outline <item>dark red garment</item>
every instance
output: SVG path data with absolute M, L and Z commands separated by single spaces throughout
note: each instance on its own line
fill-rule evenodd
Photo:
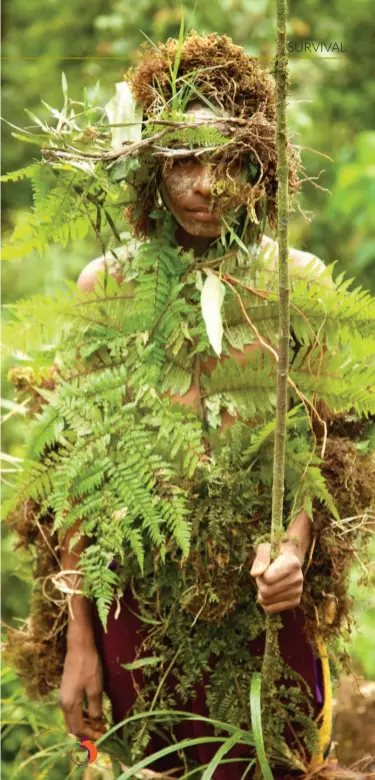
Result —
M 114 723 L 118 723 L 128 716 L 136 698 L 136 692 L 133 686 L 131 671 L 125 670 L 121 665 L 135 661 L 136 651 L 149 628 L 133 612 L 139 613 L 139 607 L 129 587 L 122 600 L 120 613 L 115 620 L 116 605 L 112 608 L 108 619 L 107 632 L 105 632 L 96 613 L 95 618 L 95 628 L 97 645 L 102 659 L 104 674 L 104 688 L 111 702 Z M 292 609 L 280 613 L 284 625 L 279 634 L 279 639 L 281 655 L 291 668 L 302 675 L 313 693 L 311 701 L 316 716 L 321 711 L 322 694 L 317 676 L 319 665 L 307 640 L 303 628 L 304 617 L 301 609 Z M 186 720 L 174 727 L 177 740 L 194 737 L 213 736 L 213 730 L 209 725 L 200 721 Z M 183 705 L 176 695 L 178 709 L 209 717 L 205 702 L 204 689 L 209 677 L 206 672 L 203 683 L 195 685 L 196 698 L 187 705 Z M 240 780 L 246 767 L 245 761 L 238 761 L 216 768 L 213 780 Z M 189 749 L 188 755 L 200 764 L 205 766 L 210 760 L 221 744 L 217 742 L 194 746 Z M 149 768 L 155 771 L 165 771 L 177 766 L 181 766 L 181 773 L 173 777 L 183 776 L 183 767 L 176 752 L 153 763 Z M 153 734 L 145 754 L 149 755 L 164 748 L 169 744 L 158 735 Z M 247 745 L 235 745 L 224 758 L 250 757 Z M 264 635 L 249 643 L 249 649 L 257 655 L 262 655 L 264 648 Z M 137 685 L 142 689 L 143 679 L 142 669 L 132 671 Z M 283 773 L 274 772 L 274 776 L 286 779 L 293 775 L 287 775 Z M 172 687 L 175 679 L 172 675 L 167 679 Z M 211 656 L 210 665 L 214 668 L 215 656 Z

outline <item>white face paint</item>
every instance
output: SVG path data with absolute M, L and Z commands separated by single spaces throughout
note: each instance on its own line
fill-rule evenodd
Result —
M 164 203 L 173 215 L 178 223 L 188 234 L 205 238 L 214 238 L 219 236 L 221 231 L 221 224 L 219 216 L 210 210 L 210 203 L 212 179 L 211 165 L 194 157 L 188 157 L 174 163 L 173 167 L 163 175 L 160 190 Z M 186 114 L 199 120 L 215 118 L 216 114 L 210 108 L 203 106 L 200 102 L 196 101 L 189 105 Z M 211 126 L 223 131 L 222 126 L 219 121 Z

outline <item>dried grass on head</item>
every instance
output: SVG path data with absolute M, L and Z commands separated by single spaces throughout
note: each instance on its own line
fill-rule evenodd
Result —
M 137 103 L 143 108 L 145 121 L 158 118 L 172 99 L 171 72 L 178 57 L 177 83 L 182 96 L 192 82 L 191 101 L 201 98 L 202 102 L 206 100 L 228 114 L 232 121 L 225 125 L 231 137 L 231 143 L 221 149 L 220 159 L 214 170 L 216 183 L 213 188 L 214 206 L 221 212 L 245 205 L 252 239 L 259 240 L 266 215 L 271 228 L 277 227 L 277 175 L 275 83 L 272 76 L 261 68 L 256 58 L 249 56 L 226 35 L 220 36 L 215 33 L 202 36 L 193 31 L 186 37 L 180 52 L 178 40 L 171 39 L 155 48 L 145 42 L 140 64 L 125 74 Z M 139 173 L 135 176 L 134 185 L 136 192 L 135 203 L 128 208 L 126 214 L 137 237 L 148 238 L 155 232 L 155 222 L 150 215 L 158 205 L 158 184 L 165 166 L 171 164 L 171 160 L 160 155 L 150 155 L 148 150 Z M 257 167 L 257 174 L 252 181 L 235 182 L 228 174 L 229 166 L 239 156 L 250 161 Z M 289 143 L 289 190 L 292 198 L 299 189 L 298 171 L 302 169 L 298 148 Z

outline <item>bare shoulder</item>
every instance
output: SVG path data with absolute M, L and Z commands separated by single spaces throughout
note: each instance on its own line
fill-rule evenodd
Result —
M 297 271 L 306 267 L 311 263 L 313 272 L 318 276 L 322 275 L 326 270 L 326 266 L 322 260 L 312 253 L 289 247 L 289 266 L 291 271 Z M 277 242 L 266 236 L 262 236 L 261 246 L 275 252 L 275 266 L 277 259 Z M 325 283 L 330 286 L 334 286 L 334 283 L 328 274 L 325 278 Z
M 85 292 L 93 290 L 98 282 L 101 287 L 100 275 L 105 269 L 106 261 L 107 263 L 108 271 L 119 284 L 123 279 L 123 274 L 121 266 L 115 262 L 113 256 L 103 255 L 88 263 L 79 275 L 77 282 L 78 287 Z
M 305 267 L 311 263 L 311 261 L 314 261 L 314 271 L 321 273 L 327 268 L 321 259 L 311 253 L 290 247 L 289 252 L 290 266 L 295 269 L 299 268 L 300 269 Z

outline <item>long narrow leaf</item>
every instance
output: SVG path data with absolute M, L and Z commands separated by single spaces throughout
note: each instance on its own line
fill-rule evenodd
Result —
M 254 746 L 254 741 L 251 732 L 240 729 L 228 723 L 196 714 L 191 712 L 176 710 L 162 709 L 164 710 L 155 710 L 148 712 L 138 713 L 123 720 L 115 725 L 95 742 L 97 746 L 101 745 L 109 737 L 124 726 L 131 722 L 145 718 L 175 715 L 180 715 L 190 720 L 196 720 L 207 723 L 213 727 L 220 728 L 232 734 L 237 733 L 241 734 L 244 743 Z
M 207 766 L 200 780 L 211 780 L 212 777 L 217 766 L 221 763 L 221 759 L 227 754 L 232 747 L 240 741 L 240 732 L 236 732 L 228 738 L 226 740 L 219 748 Z
M 257 756 L 262 773 L 262 777 L 266 780 L 274 780 L 266 755 L 264 745 L 261 714 L 261 691 L 262 675 L 259 673 L 254 673 L 251 680 L 250 697 L 250 710 L 251 722 L 253 734 Z
M 178 743 L 169 746 L 141 760 L 132 767 L 129 768 L 116 779 L 119 780 L 128 780 L 134 777 L 138 771 L 148 766 L 159 759 L 169 754 L 194 745 L 225 741 L 225 738 L 215 737 L 203 737 L 201 738 L 186 739 Z
M 220 767 L 232 763 L 245 763 L 249 762 L 240 780 L 244 780 L 255 763 L 255 760 L 249 760 L 243 757 L 236 757 L 238 758 L 224 759 L 220 762 Z M 208 767 L 208 764 L 204 764 L 195 768 L 184 774 L 180 780 L 187 780 L 195 775 Z M 200 776 L 196 780 L 203 780 Z

